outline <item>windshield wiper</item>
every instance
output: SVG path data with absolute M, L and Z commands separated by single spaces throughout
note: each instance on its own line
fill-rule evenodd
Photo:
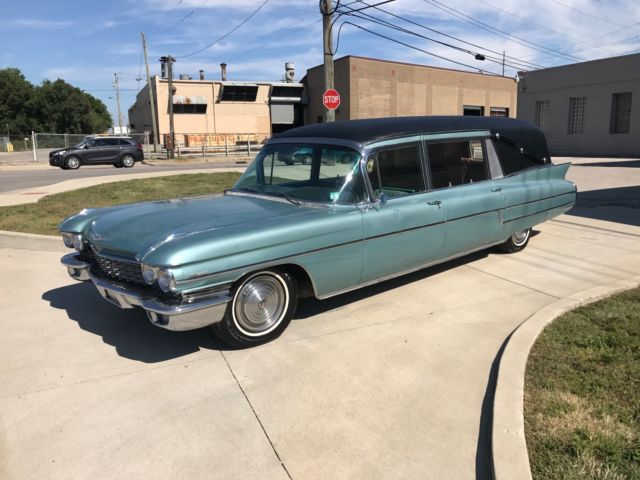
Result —
M 247 187 L 241 187 L 228 190 L 231 192 L 239 192 L 252 193 L 260 195 L 269 196 L 273 196 L 283 198 L 293 204 L 299 205 L 307 203 L 303 201 L 283 192 L 266 192 L 251 188 Z

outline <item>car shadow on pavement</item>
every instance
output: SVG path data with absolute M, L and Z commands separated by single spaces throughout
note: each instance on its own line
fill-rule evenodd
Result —
M 152 325 L 147 318 L 143 310 L 138 308 L 124 310 L 110 304 L 100 297 L 92 283 L 88 282 L 75 284 L 50 290 L 42 295 L 43 300 L 48 301 L 53 308 L 65 310 L 69 319 L 75 321 L 82 330 L 101 336 L 106 344 L 112 345 L 120 356 L 147 363 L 156 363 L 180 357 L 203 349 L 216 350 L 228 350 L 229 348 L 217 339 L 209 328 L 180 332 L 168 331 Z
M 576 206 L 566 213 L 569 215 L 626 224 L 634 226 L 640 226 L 640 186 L 623 187 L 578 192 Z

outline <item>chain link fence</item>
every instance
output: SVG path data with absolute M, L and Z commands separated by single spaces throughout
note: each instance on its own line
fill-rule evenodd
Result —
M 236 156 L 252 156 L 261 149 L 263 144 L 271 137 L 271 133 L 174 133 L 175 142 L 174 153 L 177 158 L 224 156 L 229 157 Z M 15 159 L 17 163 L 38 162 L 47 162 L 51 150 L 71 147 L 80 143 L 92 135 L 81 133 L 58 133 L 32 132 L 30 136 L 22 135 L 0 135 L 0 159 Z M 127 136 L 132 138 L 142 145 L 146 158 L 162 159 L 168 157 L 167 147 L 171 147 L 171 140 L 168 134 L 161 135 L 157 151 L 154 151 L 153 138 L 150 133 L 132 133 Z
M 271 138 L 271 133 L 224 133 L 220 134 L 202 133 L 174 133 L 175 142 L 174 153 L 177 158 L 224 156 L 251 156 L 258 152 L 267 139 Z M 71 147 L 80 143 L 92 135 L 82 134 L 63 134 L 40 132 L 32 132 L 30 136 L 22 135 L 0 135 L 0 163 L 10 163 L 17 164 L 33 162 L 48 162 L 48 155 L 51 150 Z M 168 157 L 167 147 L 171 146 L 170 136 L 166 134 L 161 135 L 157 151 L 154 151 L 154 147 L 152 135 L 148 133 L 132 133 L 127 136 L 132 138 L 142 145 L 146 158 L 162 159 Z

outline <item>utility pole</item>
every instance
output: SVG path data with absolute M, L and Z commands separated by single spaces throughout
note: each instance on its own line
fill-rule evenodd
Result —
M 153 137 L 153 150 L 157 154 L 159 145 L 158 142 L 158 130 L 156 120 L 156 118 L 154 88 L 152 87 L 148 60 L 147 53 L 147 47 L 144 32 L 141 32 L 142 44 L 143 48 L 144 58 L 146 69 L 146 73 L 148 90 L 148 94 L 150 99 L 150 104 L 152 125 Z
M 332 0 L 321 0 L 321 12 L 323 16 L 323 40 L 324 62 L 324 91 L 334 88 L 334 68 L 332 48 Z M 335 122 L 335 111 L 333 110 L 325 109 L 324 115 L 325 119 L 325 122 Z
M 505 52 L 503 49 L 502 69 L 502 75 L 504 78 L 505 72 Z
M 119 83 L 118 74 L 114 72 L 114 81 L 113 85 L 115 88 L 116 92 L 117 112 L 118 118 L 119 134 L 122 134 L 122 118 L 120 105 L 119 88 Z
M 175 58 L 170 55 L 167 58 L 167 68 L 168 82 L 169 96 L 168 94 L 169 102 L 168 108 L 169 112 L 169 140 L 170 148 L 167 149 L 167 152 L 170 159 L 175 159 L 175 140 L 174 123 L 173 100 L 173 69 L 172 65 L 175 60 Z

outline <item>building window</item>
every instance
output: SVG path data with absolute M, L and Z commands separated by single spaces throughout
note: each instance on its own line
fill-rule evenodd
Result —
M 464 105 L 463 108 L 463 115 L 466 116 L 484 116 L 484 106 L 478 106 Z
M 610 133 L 615 134 L 628 134 L 630 130 L 631 107 L 632 103 L 632 92 L 625 92 L 623 93 L 614 93 L 612 96 L 611 115 L 610 126 Z
M 257 85 L 222 85 L 221 101 L 232 101 L 251 102 L 255 102 L 257 97 L 258 87 Z
M 550 100 L 539 100 L 535 102 L 535 116 L 534 121 L 536 126 L 537 126 L 544 130 L 547 125 L 550 106 Z
M 207 108 L 207 104 L 173 104 L 173 110 L 174 114 L 202 114 L 206 113 Z
M 490 116 L 495 117 L 509 117 L 509 108 L 505 107 L 491 107 L 490 110 Z
M 584 121 L 585 113 L 586 97 L 570 97 L 568 127 L 568 134 L 584 134 Z

